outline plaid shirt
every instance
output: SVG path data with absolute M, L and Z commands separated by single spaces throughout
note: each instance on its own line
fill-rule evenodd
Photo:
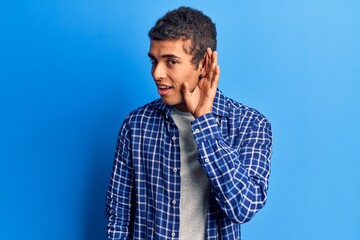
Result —
M 165 105 L 158 99 L 130 113 L 124 121 L 118 136 L 113 171 L 106 199 L 106 214 L 109 220 L 108 227 L 108 240 L 123 239 L 178 239 L 180 218 L 180 157 L 179 132 L 171 116 L 171 106 Z M 270 124 L 266 118 L 257 111 L 226 97 L 218 90 L 214 101 L 212 113 L 206 114 L 192 121 L 192 131 L 199 150 L 198 160 L 206 173 L 211 183 L 211 191 L 208 208 L 206 230 L 207 239 L 235 240 L 240 238 L 240 224 L 249 221 L 264 205 L 267 198 L 268 180 L 270 172 L 270 161 L 272 145 L 272 136 Z

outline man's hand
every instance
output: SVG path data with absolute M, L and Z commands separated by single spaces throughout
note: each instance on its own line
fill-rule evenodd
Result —
M 212 111 L 213 102 L 215 97 L 219 79 L 220 75 L 220 69 L 217 62 L 218 61 L 217 52 L 207 48 L 204 61 L 205 74 L 206 75 L 202 76 L 194 90 L 190 93 L 189 84 L 186 82 L 184 83 L 182 89 L 183 98 L 190 113 L 196 118 L 208 113 Z

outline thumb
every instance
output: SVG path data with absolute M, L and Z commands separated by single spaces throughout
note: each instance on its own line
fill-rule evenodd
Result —
M 192 94 L 190 91 L 188 82 L 184 82 L 181 89 L 182 95 L 185 102 L 189 99 L 187 98 L 190 98 Z

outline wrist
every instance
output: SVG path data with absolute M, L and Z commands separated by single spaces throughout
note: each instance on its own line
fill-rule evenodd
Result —
M 208 110 L 198 111 L 196 112 L 192 115 L 196 118 L 198 118 L 204 115 L 212 112 L 212 109 Z

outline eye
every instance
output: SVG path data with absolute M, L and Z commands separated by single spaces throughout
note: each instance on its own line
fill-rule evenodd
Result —
M 156 59 L 152 58 L 150 58 L 150 61 L 152 65 L 157 63 Z
M 173 65 L 177 64 L 177 61 L 173 59 L 168 59 L 168 61 L 167 61 L 169 65 Z

